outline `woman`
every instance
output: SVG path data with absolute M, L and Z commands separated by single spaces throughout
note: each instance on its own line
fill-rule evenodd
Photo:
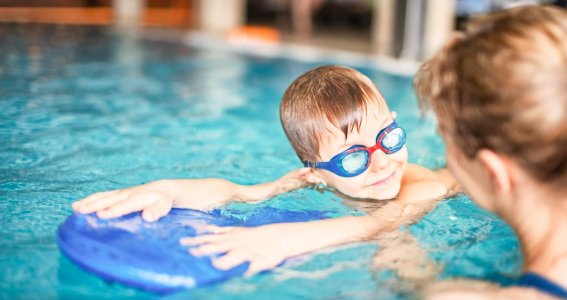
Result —
M 449 169 L 470 195 L 480 206 L 497 214 L 512 226 L 519 238 L 525 260 L 523 273 L 516 288 L 508 289 L 511 293 L 522 291 L 519 295 L 526 297 L 537 295 L 567 298 L 567 12 L 558 8 L 539 6 L 518 8 L 473 21 L 466 31 L 457 36 L 432 58 L 424 64 L 417 75 L 415 85 L 420 102 L 433 108 L 438 117 L 438 128 L 447 146 L 447 164 Z M 505 295 L 506 290 L 492 291 L 473 292 L 477 294 Z

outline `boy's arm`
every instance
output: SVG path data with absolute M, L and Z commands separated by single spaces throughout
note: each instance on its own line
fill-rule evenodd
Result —
M 142 216 L 146 221 L 154 221 L 165 215 L 174 207 L 208 210 L 224 205 L 231 201 L 254 202 L 268 199 L 279 194 L 298 189 L 307 185 L 304 176 L 306 169 L 300 169 L 291 172 L 275 181 L 251 186 L 240 185 L 221 179 L 161 180 L 126 189 L 97 193 L 77 202 L 73 203 L 73 209 L 80 213 L 86 213 L 97 212 L 100 218 L 111 218 L 137 211 L 143 211 Z
M 249 274 L 272 268 L 276 266 L 287 258 L 329 247 L 347 243 L 367 240 L 381 233 L 394 230 L 405 224 L 409 224 L 417 221 L 434 207 L 437 201 L 447 194 L 447 187 L 432 171 L 418 166 L 409 165 L 402 184 L 404 187 L 397 199 L 388 203 L 381 208 L 367 216 L 352 216 L 308 222 L 272 224 L 254 228 L 218 227 L 211 228 L 212 234 L 182 239 L 180 243 L 196 247 L 191 252 L 197 255 L 207 255 L 215 253 L 228 253 L 212 261 L 218 268 L 228 269 L 246 261 L 250 261 Z
M 256 185 L 238 185 L 235 196 L 233 197 L 235 201 L 246 202 L 256 202 L 266 200 L 281 194 L 293 191 L 310 185 L 305 178 L 306 173 L 309 171 L 309 168 L 302 168 L 290 172 L 275 181 Z
M 256 227 L 209 227 L 210 234 L 181 239 L 180 244 L 193 247 L 190 250 L 193 255 L 203 255 L 224 254 L 216 258 L 211 258 L 214 266 L 220 269 L 230 269 L 246 262 L 250 263 L 247 273 L 249 275 L 276 267 L 286 259 L 295 256 L 312 252 L 325 248 L 353 242 L 358 242 L 368 240 L 375 234 L 394 227 L 390 225 L 396 223 L 377 219 L 371 216 L 349 216 L 337 218 L 306 222 L 272 224 Z
M 170 191 L 173 198 L 173 207 L 206 210 L 216 208 L 234 201 L 239 202 L 257 202 L 266 200 L 278 195 L 302 188 L 308 185 L 304 178 L 307 168 L 304 168 L 292 171 L 280 178 L 274 181 L 253 185 L 241 185 L 222 179 L 200 179 L 178 180 L 166 180 L 165 185 L 170 185 L 166 189 Z
M 246 262 L 250 263 L 247 273 L 249 275 L 276 267 L 287 258 L 319 250 L 323 248 L 351 242 L 363 240 L 368 228 L 373 221 L 370 216 L 351 216 L 345 217 L 307 222 L 285 223 L 279 223 L 249 228 L 245 227 L 218 227 L 212 226 L 208 228 L 211 234 L 180 239 L 180 244 L 191 246 L 190 252 L 195 255 L 208 255 L 224 253 L 224 255 L 213 259 L 212 264 L 219 269 L 229 269 Z

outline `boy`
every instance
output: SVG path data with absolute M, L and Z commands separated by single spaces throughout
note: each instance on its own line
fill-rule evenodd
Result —
M 248 274 L 272 268 L 287 258 L 331 246 L 368 239 L 379 233 L 393 230 L 404 224 L 413 222 L 430 210 L 438 199 L 443 198 L 454 183 L 448 173 L 442 171 L 437 174 L 425 168 L 407 163 L 406 134 L 395 121 L 395 113 L 390 112 L 384 99 L 372 82 L 364 75 L 350 68 L 335 66 L 324 66 L 309 71 L 298 78 L 289 86 L 283 97 L 280 109 L 281 122 L 288 139 L 306 168 L 296 170 L 273 182 L 250 186 L 243 186 L 219 179 L 183 180 L 163 180 L 128 189 L 99 193 L 73 204 L 74 209 L 82 214 L 97 211 L 101 218 L 110 218 L 141 210 L 144 220 L 153 221 L 167 214 L 172 207 L 199 209 L 210 209 L 221 206 L 231 201 L 255 202 L 313 184 L 319 190 L 329 190 L 347 198 L 380 201 L 394 199 L 375 212 L 365 216 L 353 216 L 308 222 L 271 224 L 254 228 L 218 227 L 209 228 L 212 234 L 182 239 L 181 244 L 194 246 L 190 251 L 196 255 L 207 255 L 215 253 L 226 253 L 212 262 L 217 268 L 228 269 L 246 261 L 250 262 Z

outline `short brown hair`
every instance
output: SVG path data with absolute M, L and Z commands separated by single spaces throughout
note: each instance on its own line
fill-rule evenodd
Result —
M 544 6 L 529 6 L 506 11 L 473 21 L 465 31 L 458 35 L 439 52 L 422 66 L 416 77 L 415 87 L 421 103 L 432 106 L 437 113 L 440 127 L 453 137 L 457 146 L 470 158 L 474 158 L 479 149 L 484 148 L 493 150 L 513 158 L 536 179 L 558 185 L 567 185 L 567 13 L 562 9 Z
M 323 66 L 311 70 L 305 73 L 292 82 L 283 95 L 280 107 L 280 117 L 283 128 L 289 141 L 301 160 L 319 161 L 319 146 L 324 134 L 327 130 L 326 121 L 331 123 L 342 131 L 346 138 L 353 129 L 359 130 L 362 121 L 368 111 L 369 104 L 383 106 L 384 102 L 381 95 L 373 83 L 365 76 L 354 69 L 338 66 Z

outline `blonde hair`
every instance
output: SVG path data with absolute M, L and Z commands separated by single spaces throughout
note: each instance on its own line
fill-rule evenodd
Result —
M 305 73 L 292 82 L 283 95 L 280 107 L 280 117 L 283 129 L 294 150 L 301 160 L 318 161 L 320 144 L 325 134 L 329 129 L 326 124 L 327 121 L 341 130 L 346 138 L 352 130 L 359 130 L 362 121 L 371 105 L 384 106 L 383 98 L 371 80 L 359 72 L 350 68 L 338 66 L 323 66 L 311 70 Z
M 567 182 L 567 13 L 561 9 L 543 6 L 531 6 L 518 8 L 473 21 L 467 29 L 452 40 L 439 52 L 422 66 L 414 83 L 421 105 L 432 106 L 438 115 L 440 129 L 450 134 L 461 151 L 470 158 L 474 158 L 479 149 L 487 148 L 512 157 L 535 178 L 541 181 L 564 186 Z

